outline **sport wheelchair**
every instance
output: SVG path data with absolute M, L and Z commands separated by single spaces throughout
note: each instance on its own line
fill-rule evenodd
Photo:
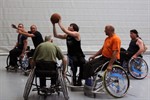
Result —
M 108 72 L 106 69 L 108 65 L 109 61 L 107 62 L 101 66 L 100 66 L 95 70 L 94 74 L 91 78 L 90 81 L 86 82 L 88 81 L 85 82 L 84 91 L 84 95 L 91 95 L 91 93 L 94 97 L 95 99 L 96 95 L 96 94 L 103 93 L 105 91 L 107 91 L 110 95 L 114 97 L 119 98 L 124 97 L 127 92 L 130 85 L 129 77 L 128 76 L 126 72 L 122 67 L 117 64 L 113 64 L 112 69 L 112 71 Z
M 6 66 L 7 64 L 6 69 L 7 71 L 11 70 L 15 70 L 17 73 L 18 68 L 19 68 L 24 71 L 26 71 L 26 70 L 29 65 L 29 59 L 31 58 L 28 58 L 27 53 L 29 52 L 30 48 L 28 45 L 26 52 L 25 50 L 25 54 L 23 58 L 22 59 L 19 57 L 17 57 L 17 67 L 13 69 L 9 68 L 12 66 L 9 65 L 10 59 L 10 55 L 8 55 L 6 61 Z
M 48 95 L 52 95 L 50 94 L 57 92 L 59 96 L 60 91 L 62 91 L 64 96 L 64 99 L 67 100 L 69 99 L 67 87 L 65 83 L 64 78 L 62 74 L 62 67 L 56 65 L 56 63 L 52 62 L 47 62 L 40 66 L 38 64 L 38 67 L 34 67 L 32 71 L 30 73 L 26 83 L 23 96 L 24 98 L 24 100 L 27 100 L 31 89 L 33 84 L 35 86 L 37 87 L 33 89 L 33 91 L 37 91 L 38 95 L 43 95 L 45 99 Z M 46 80 L 51 80 L 51 78 L 57 78 L 57 80 L 55 85 L 52 89 L 52 87 L 45 87 L 44 89 L 40 87 L 40 86 L 37 81 L 39 80 L 36 78 L 40 78 L 38 77 L 43 77 L 45 78 L 46 76 Z M 35 83 L 34 81 L 35 78 Z M 55 67 L 54 65 L 55 63 Z
M 132 58 L 129 60 L 128 61 L 126 60 L 123 61 L 123 66 L 122 64 L 123 68 L 127 69 L 126 70 L 133 78 L 137 79 L 141 80 L 139 79 L 144 79 L 148 74 L 148 66 L 145 60 L 141 57 L 139 57 L 132 59 Z

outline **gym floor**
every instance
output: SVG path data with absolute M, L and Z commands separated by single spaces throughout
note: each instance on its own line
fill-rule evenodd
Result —
M 6 57 L 8 56 L 0 56 L 0 100 L 24 100 L 23 97 L 23 93 L 26 81 L 28 77 L 24 75 L 23 74 L 23 73 L 19 71 L 17 72 L 7 72 L 5 68 L 6 66 Z M 136 80 L 132 78 L 130 78 L 130 86 L 128 91 L 125 97 L 121 98 L 118 99 L 121 100 L 150 100 L 150 72 L 147 77 L 145 79 L 141 80 Z M 110 100 L 116 99 L 112 97 L 109 94 L 105 93 L 101 94 L 97 94 L 96 98 L 85 96 L 84 96 L 82 89 L 74 91 L 70 91 L 70 88 L 69 91 L 69 95 L 70 99 L 69 100 L 105 100 L 111 99 Z M 45 99 L 41 96 L 37 95 L 37 93 L 33 91 L 31 91 L 29 96 L 28 100 L 50 100 L 48 99 L 55 100 L 64 100 L 63 97 L 62 93 L 58 96 L 57 94 L 53 94 Z M 150 65 L 150 55 L 144 55 L 144 59 L 145 59 L 149 67 Z

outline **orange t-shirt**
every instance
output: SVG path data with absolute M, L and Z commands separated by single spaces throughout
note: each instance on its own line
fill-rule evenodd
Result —
M 120 53 L 121 41 L 119 37 L 115 34 L 113 36 L 109 37 L 106 38 L 104 42 L 104 44 L 102 50 L 102 55 L 108 58 L 111 58 L 112 57 L 113 51 L 117 50 L 118 51 L 116 57 L 118 59 L 120 59 Z

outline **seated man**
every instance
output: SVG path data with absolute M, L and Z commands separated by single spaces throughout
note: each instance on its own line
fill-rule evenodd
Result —
M 121 50 L 120 55 L 120 60 L 122 66 L 124 60 L 129 60 L 131 58 L 135 58 L 139 56 L 141 56 L 141 54 L 145 51 L 144 44 L 142 40 L 139 36 L 137 30 L 133 29 L 134 30 L 130 30 L 130 34 L 131 40 L 129 46 L 127 50 L 123 49 Z
M 23 29 L 17 28 L 19 31 L 19 34 L 22 34 L 28 37 L 31 37 L 32 39 L 32 41 L 34 45 L 34 49 L 31 49 L 30 52 L 27 53 L 28 57 L 28 58 L 33 56 L 35 50 L 38 45 L 43 42 L 43 38 L 41 33 L 37 30 L 37 26 L 35 25 L 31 25 L 30 30 L 28 33 L 27 31 Z M 30 69 L 31 68 L 30 64 L 29 67 L 26 69 Z M 14 28 L 16 28 L 15 26 L 14 24 Z
M 110 71 L 112 70 L 112 66 L 115 60 L 121 59 L 120 58 L 120 51 L 121 41 L 119 37 L 115 34 L 115 30 L 113 26 L 109 25 L 108 24 L 105 28 L 105 32 L 107 36 L 108 34 L 108 36 L 105 40 L 102 48 L 95 54 L 88 59 L 92 61 L 87 62 L 84 66 L 83 78 L 85 79 L 89 78 L 89 77 L 94 75 L 94 71 L 100 66 L 106 62 L 109 61 L 109 63 L 107 67 L 107 70 Z M 98 56 L 101 55 L 99 58 L 93 59 L 97 56 Z
M 35 64 L 42 61 L 45 62 L 52 62 L 52 61 L 57 63 L 56 60 L 57 57 L 60 61 L 61 58 L 63 65 L 63 73 L 65 76 L 66 62 L 67 62 L 66 59 L 62 53 L 59 47 L 52 43 L 52 39 L 51 38 L 53 37 L 49 36 L 46 36 L 45 38 L 45 42 L 38 45 L 38 46 L 35 51 L 33 57 L 33 62 L 32 60 L 33 65 L 35 62 Z M 46 87 L 46 79 L 42 77 L 40 77 L 40 88 L 42 88 Z M 51 86 L 54 86 L 56 83 L 56 78 L 52 78 L 51 81 Z
M 9 64 L 12 68 L 13 69 L 18 67 L 17 64 L 17 57 L 19 57 L 20 55 L 21 60 L 24 56 L 25 52 L 27 48 L 27 37 L 21 34 L 18 34 L 18 36 L 17 41 L 15 46 L 9 53 L 10 57 L 10 61 Z M 24 27 L 24 25 L 20 23 L 19 25 L 18 23 L 18 28 L 19 28 L 23 29 Z M 17 32 L 19 33 L 18 29 Z

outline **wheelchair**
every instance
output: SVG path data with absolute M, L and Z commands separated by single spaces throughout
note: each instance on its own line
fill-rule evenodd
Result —
M 148 74 L 148 66 L 145 60 L 141 57 L 138 57 L 133 59 L 132 57 L 129 61 L 125 60 L 123 62 L 123 66 L 122 64 L 123 68 L 127 69 L 126 70 L 133 78 L 137 79 L 141 80 L 139 79 L 144 79 Z
M 66 100 L 68 100 L 69 99 L 68 92 L 66 84 L 64 80 L 64 78 L 62 74 L 62 67 L 56 65 L 56 63 L 52 62 L 47 62 L 45 65 L 45 63 L 40 66 L 38 64 L 38 67 L 34 67 L 32 71 L 30 73 L 26 83 L 23 96 L 24 98 L 24 100 L 28 100 L 28 97 L 31 90 L 32 86 L 36 86 L 37 87 L 33 89 L 33 91 L 37 91 L 37 94 L 40 95 L 44 96 L 44 98 L 45 98 L 53 93 L 57 92 L 59 96 L 60 92 L 63 92 L 64 98 Z M 51 80 L 51 78 L 56 78 L 57 76 L 57 80 L 55 85 L 52 89 L 52 87 L 45 87 L 44 90 L 40 86 L 38 83 L 38 79 L 36 79 L 40 77 L 46 77 L 46 80 Z M 55 63 L 55 67 L 54 65 Z
M 120 64 L 113 64 L 112 68 L 112 72 L 111 70 L 110 72 L 106 70 L 106 69 L 108 65 L 109 61 L 103 64 L 103 65 L 98 67 L 95 71 L 93 76 L 91 76 L 90 83 L 92 85 L 88 85 L 86 84 L 90 82 L 85 82 L 84 90 L 84 94 L 85 96 L 89 95 L 93 95 L 95 99 L 96 95 L 97 94 L 104 93 L 105 91 L 112 96 L 116 98 L 120 98 L 125 96 L 129 88 L 130 84 L 129 78 L 125 70 L 120 66 L 118 65 Z
M 29 51 L 26 51 L 24 57 L 22 59 L 19 57 L 17 57 L 17 68 L 12 69 L 15 70 L 17 72 L 18 69 L 21 69 L 22 71 L 26 71 L 28 66 L 29 66 L 29 59 L 31 58 L 28 58 L 27 53 Z M 8 71 L 13 70 L 9 67 L 12 67 L 9 65 L 10 59 L 10 55 L 8 55 L 6 61 L 6 66 L 7 64 L 6 69 Z

